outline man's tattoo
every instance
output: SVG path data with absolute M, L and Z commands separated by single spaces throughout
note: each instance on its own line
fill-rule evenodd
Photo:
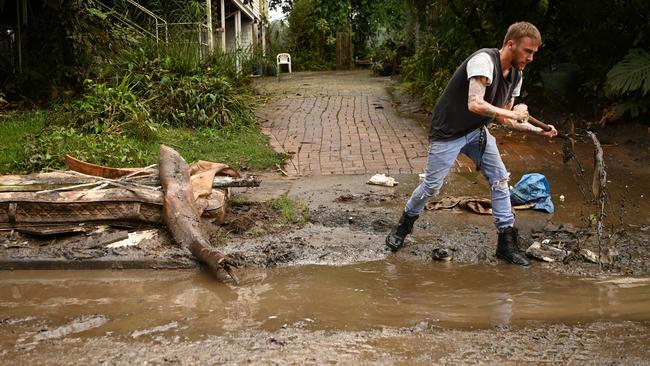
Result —
M 493 118 L 497 116 L 497 112 L 495 109 L 495 107 L 489 104 L 485 103 L 486 104 L 486 108 L 484 114 L 488 117 Z
M 484 97 L 486 89 L 485 85 L 484 85 L 476 78 L 471 78 L 469 83 L 469 87 L 468 94 L 470 95 L 474 95 L 480 98 L 481 100 Z
M 485 82 L 484 78 L 474 77 L 470 79 L 468 91 L 468 104 L 475 103 L 479 108 L 479 113 L 483 115 L 488 117 L 493 118 L 497 116 L 497 111 L 495 107 L 485 101 L 484 98 L 486 90 Z

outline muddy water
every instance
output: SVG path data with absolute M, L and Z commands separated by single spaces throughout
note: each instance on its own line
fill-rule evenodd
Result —
M 237 287 L 217 281 L 209 274 L 193 271 L 31 271 L 3 272 L 0 278 L 0 342 L 1 348 L 28 347 L 45 340 L 69 337 L 124 336 L 135 339 L 163 335 L 181 335 L 190 339 L 254 329 L 271 331 L 298 326 L 307 330 L 340 330 L 353 331 L 412 326 L 423 323 L 452 328 L 487 328 L 500 325 L 526 326 L 530 325 L 617 320 L 650 321 L 650 278 L 603 278 L 583 279 L 564 277 L 538 268 L 526 269 L 503 265 L 482 265 L 462 266 L 440 263 L 406 263 L 393 258 L 386 261 L 370 262 L 341 267 L 312 266 L 293 268 L 241 271 L 243 284 Z

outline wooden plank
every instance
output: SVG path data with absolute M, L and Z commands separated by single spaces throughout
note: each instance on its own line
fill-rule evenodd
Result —
M 18 232 L 34 236 L 40 236 L 44 237 L 49 236 L 67 234 L 71 234 L 86 233 L 88 229 L 84 227 L 77 225 L 67 225 L 62 226 L 58 225 L 56 226 L 32 227 L 20 227 L 14 230 Z
M 65 161 L 66 167 L 70 170 L 76 171 L 85 174 L 99 177 L 115 179 L 131 174 L 136 174 L 141 176 L 156 175 L 157 172 L 151 169 L 139 168 L 116 168 L 97 165 L 79 160 L 69 155 L 65 155 Z
M 21 176 L 22 175 L 8 175 L 0 176 L 0 192 L 34 192 L 55 189 L 82 184 L 96 182 L 100 182 L 101 178 L 73 173 L 53 172 L 48 173 L 40 173 Z M 259 177 L 253 176 L 247 176 L 239 178 L 235 178 L 224 176 L 216 176 L 213 181 L 212 188 L 242 187 L 258 187 L 260 183 Z M 155 187 L 160 185 L 160 181 L 157 175 L 151 176 L 134 177 L 128 181 L 144 185 Z

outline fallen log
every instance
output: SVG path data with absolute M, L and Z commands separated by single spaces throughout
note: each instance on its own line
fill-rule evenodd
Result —
M 190 181 L 189 166 L 185 161 L 176 151 L 162 144 L 159 153 L 159 171 L 164 194 L 163 205 L 163 219 L 176 242 L 180 245 L 187 247 L 194 256 L 201 262 L 206 264 L 216 271 L 221 268 L 225 270 L 235 282 L 240 283 L 233 269 L 238 266 L 231 259 L 211 247 L 206 233 L 201 225 L 200 215 L 195 203 L 193 191 Z

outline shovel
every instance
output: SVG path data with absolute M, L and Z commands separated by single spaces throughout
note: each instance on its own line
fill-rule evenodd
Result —
M 565 163 L 574 158 L 575 158 L 575 129 L 573 123 L 571 123 L 571 130 L 570 134 L 566 134 L 558 132 L 557 137 L 565 139 L 565 141 L 563 144 L 563 162 Z M 551 127 L 547 124 L 543 122 L 532 116 L 529 116 L 528 122 L 532 125 L 541 128 L 545 131 L 550 131 Z
M 534 126 L 541 128 L 545 131 L 550 131 L 551 127 L 547 124 L 539 120 L 534 117 L 529 115 L 528 122 Z M 558 133 L 558 137 L 564 138 L 568 138 L 568 136 L 564 134 L 560 133 Z

